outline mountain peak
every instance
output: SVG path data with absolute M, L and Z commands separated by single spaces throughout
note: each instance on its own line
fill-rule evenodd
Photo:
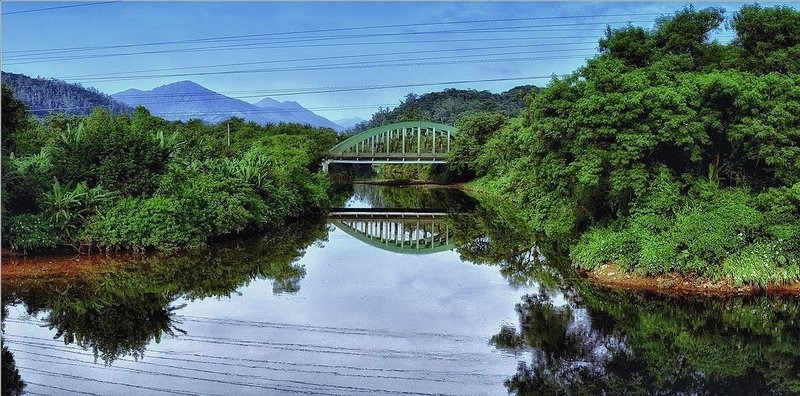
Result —
M 254 104 L 226 96 L 208 89 L 192 81 L 185 80 L 164 85 L 148 91 L 127 90 L 111 96 L 132 106 L 141 105 L 147 108 L 154 115 L 163 117 L 169 120 L 180 120 L 184 121 L 195 118 L 210 123 L 219 123 L 234 116 L 261 124 L 271 123 L 276 124 L 283 122 L 290 123 L 308 124 L 317 127 L 327 127 L 338 131 L 343 129 L 338 125 L 304 108 L 296 102 L 280 102 L 270 98 L 265 98 Z
M 265 97 L 265 98 L 253 104 L 256 106 L 261 107 L 282 107 L 282 103 L 269 97 Z
M 214 92 L 203 86 L 190 80 L 181 81 L 160 86 L 150 91 L 152 92 L 165 93 L 184 93 L 207 92 Z

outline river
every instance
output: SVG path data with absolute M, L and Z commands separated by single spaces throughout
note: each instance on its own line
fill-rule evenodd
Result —
M 258 394 L 393 395 L 614 394 L 800 394 L 800 301 L 789 297 L 707 298 L 662 296 L 600 289 L 575 276 L 556 247 L 538 246 L 510 207 L 474 200 L 457 190 L 356 185 L 344 195 L 340 217 L 296 223 L 259 237 L 217 244 L 208 249 L 174 254 L 116 256 L 57 277 L 42 275 L 3 277 L 3 395 L 21 381 L 27 394 L 57 395 L 64 394 L 111 395 L 123 394 L 236 395 Z M 6 261 L 3 266 L 25 265 Z

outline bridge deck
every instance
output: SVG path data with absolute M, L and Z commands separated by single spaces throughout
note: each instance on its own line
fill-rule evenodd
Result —
M 405 219 L 430 219 L 443 218 L 447 216 L 446 211 L 439 209 L 400 209 L 392 208 L 388 209 L 384 208 L 338 208 L 329 212 L 329 218 L 338 220 L 353 219 L 396 219 L 400 220 Z
M 405 153 L 383 153 L 377 152 L 373 153 L 367 152 L 362 153 L 347 153 L 331 155 L 327 158 L 332 159 L 350 159 L 373 158 L 401 159 L 405 158 L 412 159 L 444 160 L 446 158 L 446 154 L 442 153 L 443 154 L 419 153 L 414 152 L 412 153 L 407 152 Z

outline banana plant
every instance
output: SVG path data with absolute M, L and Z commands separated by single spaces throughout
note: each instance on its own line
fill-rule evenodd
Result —
M 87 218 L 94 214 L 100 206 L 112 199 L 114 192 L 106 190 L 100 185 L 88 189 L 86 182 L 80 182 L 73 188 L 67 185 L 62 185 L 55 177 L 51 191 L 44 194 L 43 204 L 46 212 L 50 214 L 50 219 L 57 225 L 62 232 L 67 243 L 72 242 L 77 232 L 83 225 Z

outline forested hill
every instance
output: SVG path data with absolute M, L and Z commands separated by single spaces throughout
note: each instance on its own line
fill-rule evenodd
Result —
M 487 91 L 467 90 L 450 88 L 442 91 L 425 94 L 418 96 L 412 93 L 407 95 L 399 106 L 391 110 L 387 109 L 381 109 L 373 115 L 372 119 L 356 126 L 356 131 L 361 131 L 382 125 L 406 121 L 414 121 L 421 120 L 446 124 L 455 124 L 461 116 L 478 112 L 492 112 L 501 114 L 507 117 L 517 116 L 524 103 L 525 96 L 538 88 L 532 85 L 524 85 L 513 88 L 508 91 L 498 94 Z
M 92 87 L 85 88 L 78 84 L 72 84 L 55 79 L 34 78 L 21 74 L 2 72 L 2 82 L 10 87 L 15 97 L 23 101 L 30 109 L 31 114 L 40 117 L 44 117 L 52 113 L 65 113 L 69 115 L 88 115 L 96 107 L 101 107 L 114 114 L 133 113 L 133 108 L 116 100 Z

